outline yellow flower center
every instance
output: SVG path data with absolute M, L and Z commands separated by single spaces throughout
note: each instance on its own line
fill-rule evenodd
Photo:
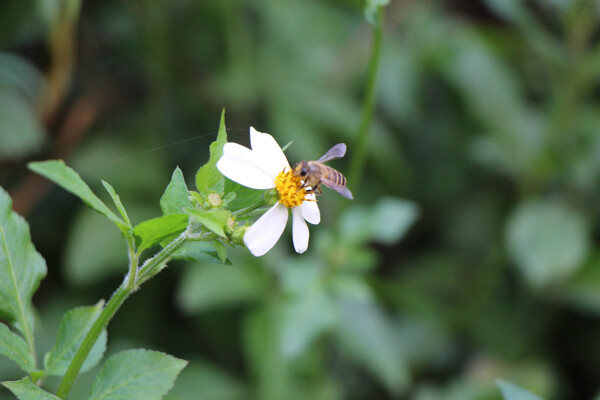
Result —
M 296 207 L 302 204 L 307 193 L 305 189 L 301 187 L 302 183 L 299 177 L 293 175 L 293 170 L 280 172 L 275 179 L 275 187 L 279 195 L 279 202 L 289 208 Z

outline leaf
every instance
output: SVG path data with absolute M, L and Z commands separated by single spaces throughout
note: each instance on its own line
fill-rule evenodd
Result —
M 334 327 L 338 321 L 338 313 L 332 302 L 323 291 L 317 291 L 313 290 L 304 293 L 299 296 L 295 296 L 284 304 L 282 314 L 281 341 L 281 352 L 285 357 L 294 358 L 299 356 L 305 352 L 310 344 L 320 335 Z
M 541 400 L 543 399 L 513 384 L 509 382 L 502 380 L 497 380 L 496 384 L 500 389 L 502 393 L 504 400 Z
M 64 257 L 64 265 L 63 274 L 70 283 L 77 286 L 87 285 L 98 282 L 107 277 L 126 272 L 128 263 L 127 254 L 125 250 L 125 242 L 120 231 L 116 231 L 110 223 L 101 215 L 86 207 L 81 207 L 77 212 L 69 231 Z
M 226 236 L 224 229 L 227 225 L 227 220 L 231 217 L 231 213 L 227 210 L 219 209 L 211 209 L 207 210 L 199 209 L 185 209 L 184 211 L 191 216 L 193 220 L 202 224 L 208 229 L 221 237 L 225 238 Z
M 2 384 L 7 388 L 20 400 L 60 400 L 60 398 L 48 392 L 33 384 L 30 379 L 26 377 L 18 381 L 2 382 Z
M 196 175 L 196 187 L 201 194 L 207 194 L 212 191 L 222 195 L 224 191 L 224 176 L 216 169 L 216 164 L 223 154 L 223 147 L 227 140 L 227 136 L 225 122 L 225 110 L 223 110 L 221 117 L 217 139 L 210 146 L 210 157 L 207 163 L 199 169 Z
M 222 262 L 217 252 L 210 243 L 199 241 L 185 242 L 171 257 L 173 259 L 179 259 L 199 263 L 212 263 L 221 264 Z
M 111 356 L 97 376 L 93 384 L 90 400 L 121 400 L 125 399 L 132 400 L 147 400 L 160 399 L 171 389 L 178 374 L 185 366 L 187 362 L 163 353 L 143 349 L 123 351 Z
M 227 249 L 224 243 L 218 240 L 215 240 L 211 242 L 211 243 L 213 247 L 216 251 L 218 256 L 222 263 L 224 263 L 227 259 Z
M 265 286 L 256 272 L 245 267 L 230 267 L 214 265 L 197 265 L 187 268 L 179 289 L 177 298 L 178 302 L 185 311 L 191 313 L 217 308 L 229 307 L 259 298 Z
M 111 220 L 121 229 L 126 229 L 126 224 L 111 211 L 91 190 L 75 171 L 69 167 L 61 160 L 49 160 L 41 162 L 32 162 L 28 163 L 28 167 L 33 171 L 47 178 L 71 193 L 77 196 L 86 204 L 93 209 Z
M 63 376 L 71 361 L 88 331 L 102 311 L 104 305 L 102 301 L 93 306 L 76 308 L 69 311 L 62 318 L 57 335 L 56 341 L 51 351 L 45 355 L 44 363 L 48 375 Z M 81 372 L 85 372 L 93 367 L 99 362 L 103 355 L 106 348 L 107 335 L 104 329 L 92 348 L 81 368 Z
M 9 329 L 7 325 L 0 323 L 0 354 L 14 361 L 26 372 L 32 372 L 36 370 L 35 361 L 33 355 L 29 352 L 26 341 L 17 334 Z
M 131 229 L 132 227 L 129 217 L 119 197 L 113 187 L 109 183 L 102 180 L 103 185 L 110 195 L 116 207 L 126 223 L 128 228 Z M 130 231 L 128 230 L 123 232 L 126 233 Z
M 36 112 L 32 104 L 14 90 L 7 90 L 2 85 L 3 89 L 0 93 L 0 159 L 17 159 L 40 149 L 44 140 L 45 134 L 44 129 Z
M 400 340 L 390 322 L 379 308 L 371 304 L 344 300 L 341 304 L 342 320 L 337 332 L 344 350 L 357 362 L 361 364 L 377 377 L 391 392 L 397 394 L 406 388 L 410 380 L 409 374 L 405 359 L 400 347 Z
M 192 207 L 192 204 L 189 198 L 189 194 L 187 186 L 184 179 L 183 174 L 178 166 L 174 171 L 171 179 L 163 195 L 160 200 L 161 209 L 164 215 L 170 214 L 181 213 L 184 208 Z
M 184 231 L 188 225 L 189 217 L 187 214 L 171 214 L 151 219 L 138 224 L 134 229 L 134 234 L 140 239 L 139 248 L 141 250 L 146 249 L 155 245 L 167 238 Z
M 589 229 L 584 217 L 578 212 L 556 201 L 538 199 L 525 202 L 519 205 L 509 218 L 506 233 L 507 244 L 509 253 L 529 283 L 533 286 L 539 287 L 554 283 L 562 282 L 571 276 L 580 267 L 587 256 L 589 249 Z
M 393 244 L 401 239 L 415 222 L 419 214 L 419 209 L 414 203 L 395 198 L 383 198 L 372 208 L 361 206 L 357 206 L 353 207 L 344 214 L 340 221 L 340 230 L 341 234 L 344 239 L 353 243 L 358 243 L 373 240 L 389 245 Z
M 5 319 L 20 331 L 28 344 L 30 353 L 34 353 L 33 338 L 33 328 L 34 320 L 31 301 L 33 294 L 46 274 L 46 266 L 45 261 L 32 244 L 28 225 L 24 219 L 12 211 L 11 206 L 12 202 L 8 194 L 0 186 L 0 318 Z
M 204 362 L 197 362 L 191 361 L 178 378 L 173 389 L 164 397 L 168 400 L 186 400 L 190 399 L 199 400 L 244 400 L 249 398 L 247 390 L 241 382 L 224 372 Z

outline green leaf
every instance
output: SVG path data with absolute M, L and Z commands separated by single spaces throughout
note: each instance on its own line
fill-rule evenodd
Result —
M 102 180 L 103 185 L 110 195 L 116 207 L 126 223 L 128 228 L 131 229 L 132 227 L 129 217 L 119 197 L 113 187 L 106 181 Z M 123 233 L 130 232 L 128 230 Z
M 337 310 L 332 302 L 323 291 L 318 291 L 312 290 L 290 299 L 283 305 L 282 315 L 281 338 L 281 348 L 282 354 L 286 357 L 294 358 L 299 356 L 305 352 L 310 344 L 323 333 L 334 327 L 338 321 L 338 315 Z
M 160 200 L 161 209 L 164 215 L 170 214 L 181 213 L 184 208 L 192 207 L 192 204 L 189 198 L 189 193 L 181 170 L 177 167 L 174 171 L 170 182 Z
M 63 376 L 72 359 L 85 336 L 103 309 L 103 302 L 100 302 L 93 306 L 76 308 L 69 311 L 63 316 L 58 332 L 56 341 L 52 350 L 46 354 L 44 362 L 46 371 L 48 375 Z M 99 362 L 103 355 L 106 348 L 107 335 L 104 329 L 86 359 L 80 371 L 85 372 L 93 367 Z
M 174 387 L 165 397 L 166 400 L 186 400 L 190 399 L 199 400 L 244 400 L 249 398 L 248 391 L 241 382 L 224 372 L 204 362 L 192 361 L 180 374 Z
M 6 90 L 6 86 L 2 85 L 3 89 L 0 93 L 0 159 L 18 159 L 26 155 L 39 150 L 43 143 L 45 135 L 44 129 L 34 107 L 21 95 L 15 90 Z
M 25 220 L 17 214 L 13 212 L 11 208 L 12 202 L 8 194 L 0 186 L 0 318 L 5 319 L 19 330 L 25 338 L 31 353 L 35 353 L 33 334 L 33 328 L 34 320 L 31 301 L 33 294 L 38 287 L 41 280 L 46 274 L 46 266 L 45 261 L 32 244 L 28 226 Z
M 139 248 L 141 250 L 146 249 L 155 245 L 167 238 L 182 232 L 186 229 L 189 219 L 188 214 L 171 214 L 151 219 L 138 224 L 134 229 L 134 234 L 140 239 Z
M 218 240 L 215 240 L 211 242 L 211 243 L 213 247 L 216 251 L 218 256 L 222 263 L 224 263 L 227 259 L 227 249 L 224 243 Z
M 187 362 L 163 353 L 142 349 L 137 350 L 129 350 L 118 353 L 109 358 L 102 369 L 96 377 L 92 389 L 90 400 L 121 400 L 125 399 L 132 400 L 159 400 L 171 389 L 178 374 L 185 366 Z
M 199 241 L 191 241 L 183 244 L 171 257 L 173 259 L 179 259 L 199 263 L 212 263 L 221 264 L 222 262 L 217 252 L 210 243 Z
M 504 400 L 542 400 L 542 398 L 535 395 L 509 382 L 502 380 L 497 380 L 496 384 L 500 389 L 502 393 Z
M 196 187 L 201 194 L 207 194 L 212 191 L 222 195 L 224 191 L 224 176 L 216 169 L 216 164 L 223 154 L 223 147 L 227 141 L 227 136 L 225 124 L 225 110 L 223 110 L 221 117 L 217 139 L 210 146 L 210 157 L 207 163 L 199 169 L 196 175 Z
M 344 350 L 357 362 L 361 364 L 377 377 L 392 393 L 399 393 L 409 384 L 410 378 L 404 355 L 401 350 L 400 341 L 391 323 L 379 308 L 372 304 L 349 301 L 341 302 L 342 320 L 338 330 L 338 335 Z
M 60 400 L 60 398 L 44 390 L 32 383 L 29 378 L 24 378 L 18 381 L 2 382 L 2 384 L 7 388 L 20 400 Z
M 199 209 L 185 209 L 184 211 L 191 216 L 193 220 L 202 224 L 208 229 L 221 237 L 225 238 L 226 236 L 224 229 L 226 228 L 228 219 L 231 217 L 231 213 L 227 210 L 219 209 L 211 209 L 207 210 Z
M 253 300 L 259 298 L 265 286 L 255 271 L 245 267 L 229 267 L 214 264 L 210 265 L 195 265 L 187 268 L 178 293 L 178 302 L 184 310 L 190 313 L 204 311 L 210 309 L 228 307 Z
M 91 190 L 75 171 L 69 167 L 61 160 L 50 160 L 42 162 L 32 162 L 27 165 L 31 170 L 47 178 L 71 193 L 79 197 L 83 202 L 96 211 L 113 221 L 121 229 L 126 229 L 126 224 L 111 211 Z
M 347 211 L 340 219 L 340 233 L 344 239 L 353 243 L 364 242 L 374 240 L 389 245 L 393 244 L 400 240 L 407 232 L 410 227 L 415 223 L 419 213 L 419 209 L 414 203 L 395 198 L 383 198 L 372 208 L 364 206 L 356 206 Z
M 539 287 L 564 281 L 577 271 L 587 256 L 589 249 L 589 230 L 584 216 L 578 212 L 556 201 L 544 200 L 531 200 L 519 205 L 509 218 L 506 233 L 507 244 L 509 253 L 512 257 L 528 282 L 533 286 Z
M 7 325 L 0 323 L 0 354 L 14 361 L 26 372 L 32 372 L 36 370 L 35 361 L 33 355 L 29 352 L 26 341 L 17 334 L 9 329 Z

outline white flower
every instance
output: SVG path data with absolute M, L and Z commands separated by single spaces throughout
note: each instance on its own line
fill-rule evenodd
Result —
M 223 155 L 217 163 L 217 167 L 224 176 L 244 186 L 255 189 L 276 189 L 280 200 L 253 224 L 244 235 L 244 242 L 252 254 L 256 256 L 262 256 L 273 247 L 282 234 L 288 219 L 288 208 L 292 210 L 293 240 L 295 250 L 299 253 L 303 253 L 308 248 L 309 232 L 306 222 L 317 225 L 320 221 L 320 213 L 316 201 L 314 193 L 307 192 L 304 188 L 300 189 L 302 183 L 300 179 L 292 174 L 292 170 L 283 152 L 275 140 L 271 135 L 259 132 L 250 126 L 250 137 L 251 149 L 235 143 L 226 143 L 223 148 Z

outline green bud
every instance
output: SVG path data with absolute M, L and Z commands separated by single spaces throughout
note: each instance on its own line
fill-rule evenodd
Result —
M 209 193 L 207 197 L 207 200 L 209 204 L 213 207 L 219 207 L 221 206 L 223 202 L 221 197 L 219 194 L 215 193 Z

